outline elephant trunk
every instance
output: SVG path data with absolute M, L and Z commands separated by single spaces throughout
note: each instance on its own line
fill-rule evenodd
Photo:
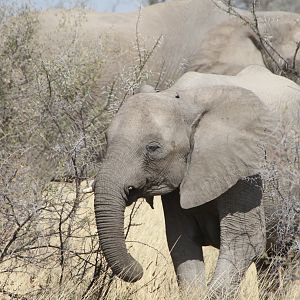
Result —
M 127 251 L 125 243 L 124 230 L 124 215 L 126 204 L 126 196 L 124 192 L 124 186 L 121 187 L 120 181 L 110 180 L 111 176 L 104 176 L 103 174 L 99 174 L 96 179 L 94 188 L 95 196 L 95 207 L 96 221 L 101 247 L 108 264 L 116 275 L 127 282 L 134 282 L 140 279 L 143 275 L 143 270 L 141 266 Z

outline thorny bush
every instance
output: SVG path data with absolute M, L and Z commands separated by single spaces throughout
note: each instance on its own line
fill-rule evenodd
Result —
M 114 277 L 108 268 L 99 248 L 92 209 L 81 192 L 83 180 L 95 174 L 96 166 L 101 160 L 105 147 L 105 131 L 114 113 L 120 104 L 116 97 L 121 92 L 114 90 L 114 85 L 103 89 L 100 97 L 95 97 L 93 93 L 97 80 L 101 74 L 102 63 L 106 58 L 102 50 L 103 45 L 101 41 L 96 49 L 82 48 L 77 38 L 76 29 L 80 22 L 76 24 L 70 34 L 71 38 L 60 53 L 49 57 L 41 55 L 35 44 L 34 38 L 37 24 L 37 14 L 29 7 L 18 7 L 1 4 L 0 9 L 0 145 L 0 292 L 21 299 L 44 297 L 69 299 L 67 295 L 74 300 L 74 290 L 78 299 L 82 298 L 105 299 L 109 293 Z M 278 206 L 273 218 L 282 220 L 274 225 L 273 230 L 279 233 L 280 238 L 274 247 L 277 259 L 274 263 L 276 271 L 285 263 L 295 268 L 299 254 L 299 175 L 298 135 L 292 152 L 287 151 L 283 144 L 272 152 L 275 156 L 267 164 L 264 175 L 266 185 Z M 120 75 L 124 83 L 123 97 L 132 93 L 147 76 L 144 66 L 155 49 L 159 45 L 159 41 L 148 51 L 141 49 L 137 38 L 137 50 L 136 65 L 131 67 Z M 13 284 L 15 278 L 22 274 L 28 279 L 28 286 L 24 289 Z M 247 20 L 258 35 L 260 31 L 255 26 L 255 10 L 253 5 L 253 20 Z M 128 231 L 135 214 L 139 206 L 134 206 L 129 219 Z M 295 72 L 284 70 L 279 71 L 283 75 L 292 74 L 294 80 Z M 268 49 L 267 40 L 261 37 L 262 44 Z M 285 180 L 285 189 L 282 190 L 281 179 Z M 84 23 L 84 9 L 81 16 Z M 72 184 L 62 183 L 71 180 Z M 290 276 L 283 276 L 288 281 Z
M 62 16 L 63 22 L 58 30 L 70 30 L 68 39 L 57 54 L 48 56 L 40 53 L 35 40 L 35 35 L 38 24 L 38 13 L 29 6 L 21 7 L 0 2 L 0 30 L 1 34 L 0 49 L 0 187 L 0 293 L 20 298 L 31 299 L 40 295 L 58 298 L 67 293 L 66 289 L 77 289 L 78 298 L 92 296 L 103 300 L 107 295 L 114 277 L 108 268 L 99 248 L 93 211 L 87 199 L 82 193 L 83 181 L 95 174 L 96 166 L 101 160 L 105 147 L 105 131 L 118 106 L 116 97 L 121 92 L 114 90 L 114 86 L 104 88 L 96 98 L 93 91 L 101 74 L 102 64 L 106 57 L 102 49 L 103 43 L 100 39 L 97 48 L 82 47 L 77 36 L 77 30 L 85 18 L 85 10 L 80 10 L 81 20 L 77 20 L 71 30 L 63 27 L 68 21 L 68 14 Z M 145 50 L 139 46 L 135 57 L 138 64 L 120 74 L 128 86 L 122 90 L 123 96 L 131 94 L 147 75 L 144 66 L 155 49 Z M 19 286 L 13 281 L 22 273 L 29 283 L 26 288 Z M 130 216 L 129 229 L 137 207 L 134 207 Z M 124 78 L 130 73 L 131 78 Z

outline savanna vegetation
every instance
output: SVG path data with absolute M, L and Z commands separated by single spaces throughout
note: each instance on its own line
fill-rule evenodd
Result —
M 99 41 L 98 48 L 81 46 L 76 36 L 77 28 L 85 19 L 84 9 L 80 11 L 81 19 L 77 20 L 68 34 L 70 38 L 62 45 L 59 54 L 44 55 L 36 46 L 35 35 L 37 28 L 37 12 L 28 4 L 20 6 L 18 2 L 0 1 L 0 182 L 0 299 L 185 299 L 192 299 L 199 291 L 190 290 L 187 295 L 180 295 L 164 236 L 164 223 L 160 199 L 156 198 L 154 211 L 142 200 L 127 209 L 125 233 L 129 249 L 144 266 L 145 275 L 141 281 L 135 284 L 126 284 L 115 277 L 107 266 L 99 247 L 94 218 L 92 195 L 85 195 L 82 190 L 88 187 L 105 152 L 105 131 L 120 104 L 120 91 L 115 90 L 113 84 L 101 90 L 101 97 L 95 97 L 94 90 L 97 79 L 102 75 L 102 65 L 107 59 L 101 50 L 106 41 Z M 266 183 L 265 187 L 279 204 L 277 209 L 281 222 L 275 224 L 273 229 L 280 233 L 281 238 L 273 249 L 276 253 L 275 259 L 269 261 L 269 271 L 274 281 L 258 278 L 258 285 L 254 265 L 248 272 L 240 291 L 242 299 L 258 299 L 258 291 L 269 299 L 300 299 L 299 279 L 300 238 L 299 233 L 299 181 L 300 175 L 299 136 L 294 136 L 295 145 L 286 145 L 284 141 L 287 134 L 294 134 L 282 131 L 282 145 L 274 145 L 273 158 L 267 161 L 263 176 Z M 136 46 L 136 64 L 121 74 L 124 84 L 122 98 L 134 93 L 147 75 L 141 65 L 147 63 L 146 56 L 156 49 L 146 49 L 142 54 Z M 207 247 L 206 251 L 207 273 L 208 278 L 214 266 L 217 250 Z M 299 75 L 290 64 L 286 69 L 272 70 L 299 81 Z M 255 4 L 250 4 L 254 19 L 248 23 L 259 36 L 259 30 L 255 27 Z M 69 20 L 67 14 L 62 14 L 60 30 L 65 30 Z M 201 291 L 202 299 L 210 299 L 209 291 Z M 266 295 L 266 287 L 272 286 L 273 293 Z M 270 48 L 262 35 L 262 47 Z M 282 181 L 288 184 L 288 189 L 282 189 Z M 295 48 L 295 58 L 299 50 L 299 43 Z M 272 6 L 269 0 L 266 8 Z

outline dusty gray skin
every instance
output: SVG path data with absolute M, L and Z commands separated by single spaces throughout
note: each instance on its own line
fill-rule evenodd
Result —
M 212 0 L 191 0 L 181 1 L 176 0 L 144 8 L 140 12 L 124 13 L 99 13 L 90 11 L 70 10 L 49 10 L 38 15 L 36 41 L 37 49 L 46 60 L 49 56 L 59 56 L 74 39 L 75 33 L 78 40 L 77 44 L 84 54 L 86 49 L 98 49 L 103 58 L 99 70 L 101 74 L 93 92 L 99 97 L 103 91 L 102 87 L 116 81 L 121 89 L 124 82 L 118 74 L 122 73 L 132 73 L 133 69 L 139 62 L 137 39 L 138 37 L 140 50 L 143 57 L 150 51 L 159 39 L 159 46 L 155 48 L 143 71 L 150 71 L 147 83 L 153 85 L 161 90 L 169 86 L 170 82 L 177 80 L 183 74 L 188 71 L 196 71 L 204 73 L 227 74 L 234 75 L 250 64 L 264 65 L 264 54 L 250 28 L 234 17 L 217 8 Z M 295 53 L 296 43 L 300 41 L 300 15 L 284 12 L 257 12 L 259 27 L 264 37 L 270 37 L 273 47 L 278 50 L 283 59 L 291 61 Z M 247 11 L 237 10 L 242 16 L 251 19 L 251 15 Z M 299 66 L 299 55 L 295 62 Z
M 107 133 L 108 147 L 106 157 L 96 178 L 94 189 L 95 193 L 95 212 L 101 247 L 109 264 L 117 275 L 126 281 L 133 282 L 139 280 L 143 275 L 142 267 L 127 252 L 124 240 L 123 226 L 125 205 L 129 205 L 140 197 L 147 197 L 148 201 L 155 195 L 162 195 L 166 226 L 167 239 L 178 280 L 181 286 L 188 284 L 204 285 L 205 280 L 203 254 L 200 246 L 211 245 L 220 249 L 220 253 L 214 275 L 210 284 L 216 292 L 224 288 L 237 286 L 248 267 L 266 248 L 266 231 L 260 178 L 257 174 L 265 155 L 256 144 L 263 143 L 266 148 L 271 141 L 270 135 L 276 127 L 283 123 L 287 126 L 296 126 L 296 118 L 300 108 L 300 88 L 290 80 L 274 75 L 263 67 L 253 66 L 247 68 L 236 76 L 228 76 L 191 73 L 186 74 L 171 88 L 163 92 L 155 93 L 143 93 L 130 97 L 118 112 Z

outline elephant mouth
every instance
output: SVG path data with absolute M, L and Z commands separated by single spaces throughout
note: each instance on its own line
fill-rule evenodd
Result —
M 125 202 L 126 206 L 129 206 L 140 198 L 144 197 L 141 189 L 138 189 L 132 186 L 129 186 L 126 192 L 127 198 L 126 197 Z
M 169 186 L 165 185 L 161 185 L 157 186 L 153 186 L 149 187 L 145 186 L 142 188 L 136 188 L 130 185 L 126 191 L 127 199 L 125 199 L 126 206 L 130 206 L 132 203 L 136 202 L 139 198 L 143 198 L 152 197 L 169 193 L 176 189 L 176 187 L 174 188 L 170 188 Z

